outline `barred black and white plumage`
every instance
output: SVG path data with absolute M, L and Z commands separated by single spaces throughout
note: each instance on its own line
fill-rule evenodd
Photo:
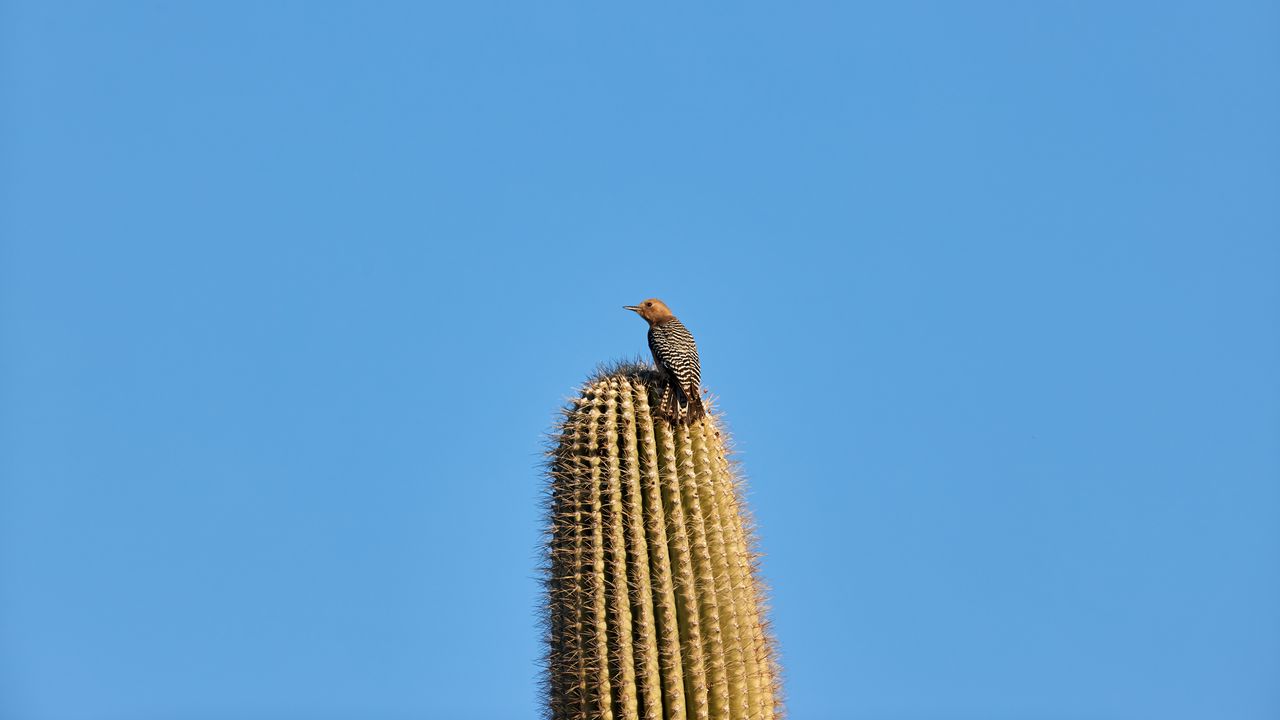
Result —
M 695 421 L 706 413 L 701 399 L 700 364 L 696 343 L 692 335 L 661 300 L 649 299 L 640 305 L 626 307 L 641 315 L 649 324 L 648 343 L 656 365 L 663 379 L 664 388 L 658 409 L 675 422 Z

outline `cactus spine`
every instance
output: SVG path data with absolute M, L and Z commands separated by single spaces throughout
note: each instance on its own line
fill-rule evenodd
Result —
M 764 623 L 763 594 L 750 549 L 752 531 L 740 508 L 739 488 L 726 457 L 724 440 L 713 415 L 676 426 L 652 412 L 661 393 L 652 369 L 630 364 L 595 377 L 564 415 L 551 457 L 547 595 L 548 654 L 547 693 L 551 720 L 673 720 L 772 719 L 780 716 L 779 689 L 772 642 Z

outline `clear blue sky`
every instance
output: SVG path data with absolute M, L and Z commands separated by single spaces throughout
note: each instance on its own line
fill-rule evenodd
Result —
M 509 720 L 537 717 L 540 452 L 556 408 L 597 362 L 643 353 L 644 325 L 620 306 L 654 295 L 666 298 L 699 337 L 707 387 L 719 397 L 751 482 L 793 718 L 880 720 L 1273 720 L 1280 713 L 1280 10 L 1274 2 L 915 3 L 495 4 L 490 3 L 6 2 L 0 12 L 0 712 L 3 720 Z

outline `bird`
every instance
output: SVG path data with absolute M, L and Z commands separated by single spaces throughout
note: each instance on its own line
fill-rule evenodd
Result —
M 705 408 L 701 399 L 700 364 L 696 343 L 692 335 L 662 300 L 650 298 L 637 305 L 624 306 L 624 309 L 635 312 L 648 323 L 648 344 L 664 386 L 663 396 L 659 404 L 660 411 L 676 422 L 697 420 L 705 415 Z

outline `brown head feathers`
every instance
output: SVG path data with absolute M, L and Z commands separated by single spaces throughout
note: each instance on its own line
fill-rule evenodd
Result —
M 655 298 L 649 298 L 638 305 L 628 306 L 624 306 L 624 309 L 634 311 L 647 321 L 651 326 L 674 318 L 675 316 L 665 303 L 659 299 Z

